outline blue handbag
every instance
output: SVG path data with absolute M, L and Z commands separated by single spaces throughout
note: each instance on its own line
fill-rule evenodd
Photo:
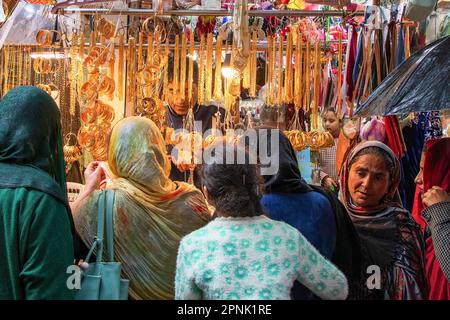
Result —
M 76 295 L 76 300 L 128 300 L 128 294 L 129 280 L 121 279 L 121 262 L 114 262 L 114 216 L 113 207 L 115 194 L 114 190 L 103 190 L 99 197 L 97 234 L 85 260 L 89 265 L 88 269 L 82 272 L 81 286 Z M 104 262 L 102 258 L 105 238 L 106 238 L 108 261 Z M 89 263 L 89 261 L 95 249 L 97 249 L 96 254 L 96 263 Z

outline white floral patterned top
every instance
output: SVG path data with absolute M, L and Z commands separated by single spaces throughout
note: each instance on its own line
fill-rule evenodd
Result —
M 290 299 L 290 291 L 295 280 L 299 281 L 322 299 L 345 299 L 348 294 L 348 285 L 345 276 L 330 262 L 323 257 L 297 230 L 286 223 L 272 220 L 265 216 L 239 218 L 217 218 L 205 226 L 184 237 L 181 242 L 178 253 L 175 283 L 175 299 L 246 299 L 251 300 Z

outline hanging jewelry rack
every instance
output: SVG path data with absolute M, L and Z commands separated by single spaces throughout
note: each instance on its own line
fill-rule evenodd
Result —
M 217 16 L 232 16 L 232 11 L 222 10 L 169 10 L 165 11 L 161 14 L 158 14 L 156 10 L 146 9 L 138 9 L 116 10 L 101 8 L 73 8 L 69 9 L 58 9 L 53 13 L 60 14 L 73 14 L 92 15 L 96 14 L 105 15 L 145 16 Z M 282 16 L 295 17 L 318 16 L 331 17 L 339 17 L 344 15 L 347 11 L 339 10 L 251 10 L 247 12 L 250 17 L 254 16 L 259 17 L 271 17 L 273 16 L 278 17 Z M 349 13 L 354 16 L 364 16 L 364 11 L 357 11 Z

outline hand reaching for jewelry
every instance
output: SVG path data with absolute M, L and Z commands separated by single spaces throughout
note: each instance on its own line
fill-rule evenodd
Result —
M 169 156 L 171 160 L 175 165 L 180 172 L 184 172 L 192 168 L 195 168 L 195 164 L 186 163 L 181 160 L 177 160 L 176 157 L 170 156 Z
M 98 161 L 94 161 L 89 164 L 85 170 L 84 174 L 85 180 L 85 184 L 83 190 L 74 202 L 70 204 L 71 210 L 74 216 L 83 201 L 88 198 L 91 193 L 99 188 L 101 183 L 105 179 L 106 175 L 104 170 Z
M 92 192 L 97 189 L 99 189 L 101 183 L 106 177 L 105 171 L 104 170 L 98 161 L 94 161 L 89 164 L 85 170 L 84 174 L 85 180 L 85 184 L 84 191 L 88 193 Z

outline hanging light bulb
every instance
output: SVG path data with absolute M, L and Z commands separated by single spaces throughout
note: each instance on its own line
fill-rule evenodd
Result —
M 222 76 L 226 78 L 227 79 L 237 78 L 239 76 L 239 72 L 231 66 L 231 53 L 228 53 L 225 58 L 225 60 L 223 64 L 222 65 L 222 71 L 221 69 Z
M 198 57 L 198 53 L 195 51 L 194 52 L 191 56 L 191 54 L 187 54 L 187 57 L 192 60 L 195 61 L 197 61 Z

